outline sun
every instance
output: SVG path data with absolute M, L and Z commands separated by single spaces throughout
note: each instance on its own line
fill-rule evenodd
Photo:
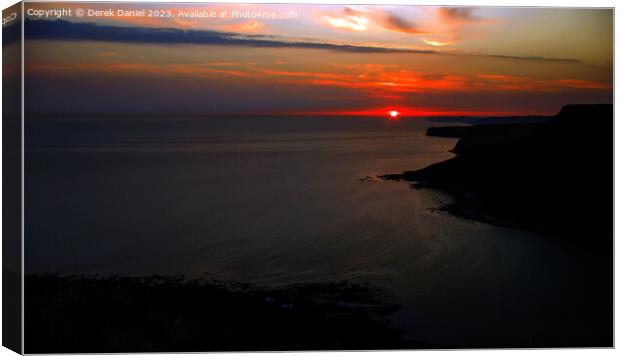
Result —
M 388 113 L 390 119 L 395 120 L 393 119 L 397 119 L 400 114 L 401 113 L 396 110 L 390 110 Z

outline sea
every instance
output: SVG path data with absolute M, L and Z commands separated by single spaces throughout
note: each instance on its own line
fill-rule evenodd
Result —
M 388 321 L 408 338 L 446 347 L 520 347 L 541 344 L 562 346 L 592 342 L 609 333 L 609 323 L 603 323 L 595 301 L 611 293 L 611 269 L 599 255 L 574 241 L 483 223 L 454 216 L 439 209 L 452 201 L 449 194 L 429 189 L 414 190 L 408 183 L 378 180 L 378 175 L 418 169 L 451 158 L 456 139 L 425 136 L 428 127 L 461 124 L 436 122 L 423 118 L 386 119 L 379 117 L 74 117 L 27 118 L 25 125 L 25 268 L 27 274 L 82 275 L 184 275 L 189 278 L 242 282 L 264 287 L 344 281 L 383 289 L 400 308 Z

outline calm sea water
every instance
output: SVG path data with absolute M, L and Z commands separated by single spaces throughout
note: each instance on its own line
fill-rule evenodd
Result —
M 403 308 L 391 317 L 393 323 L 411 337 L 440 345 L 466 347 L 535 345 L 539 340 L 557 340 L 559 345 L 591 339 L 608 331 L 594 302 L 611 293 L 611 269 L 599 256 L 573 243 L 530 233 L 469 221 L 431 210 L 451 200 L 449 196 L 429 190 L 412 190 L 405 183 L 361 180 L 368 176 L 420 168 L 453 156 L 447 151 L 455 145 L 455 139 L 425 137 L 426 127 L 442 125 L 421 119 L 404 119 L 394 122 L 379 118 L 289 118 L 160 119 L 124 118 L 42 119 L 26 124 L 26 247 L 25 264 L 27 273 L 82 274 L 184 274 L 189 276 L 249 282 L 265 286 L 304 282 L 348 281 L 371 284 L 387 290 Z

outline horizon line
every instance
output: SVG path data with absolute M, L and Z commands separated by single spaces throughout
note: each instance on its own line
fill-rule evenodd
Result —
M 26 118 L 30 117 L 32 118 L 55 117 L 62 116 L 72 118 L 84 116 L 89 117 L 124 117 L 131 116 L 143 118 L 146 117 L 174 117 L 200 118 L 249 117 L 299 117 L 372 117 L 383 118 L 388 116 L 386 114 L 356 113 L 270 113 L 249 114 L 239 113 L 214 114 L 192 113 L 148 113 L 144 112 L 140 113 L 85 113 L 35 113 L 25 114 Z M 552 114 L 538 113 L 495 113 L 466 114 L 464 113 L 442 114 L 400 114 L 399 119 L 406 118 L 487 118 L 510 117 L 550 117 L 556 115 L 559 111 Z

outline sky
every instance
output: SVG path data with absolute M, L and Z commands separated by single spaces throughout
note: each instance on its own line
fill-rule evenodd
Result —
M 36 114 L 80 114 L 99 113 L 122 114 L 271 115 L 381 115 L 394 108 L 406 116 L 452 115 L 519 115 L 554 114 L 565 104 L 613 102 L 613 11 L 608 9 L 478 7 L 430 7 L 426 6 L 209 4 L 26 3 L 25 68 L 26 112 Z

